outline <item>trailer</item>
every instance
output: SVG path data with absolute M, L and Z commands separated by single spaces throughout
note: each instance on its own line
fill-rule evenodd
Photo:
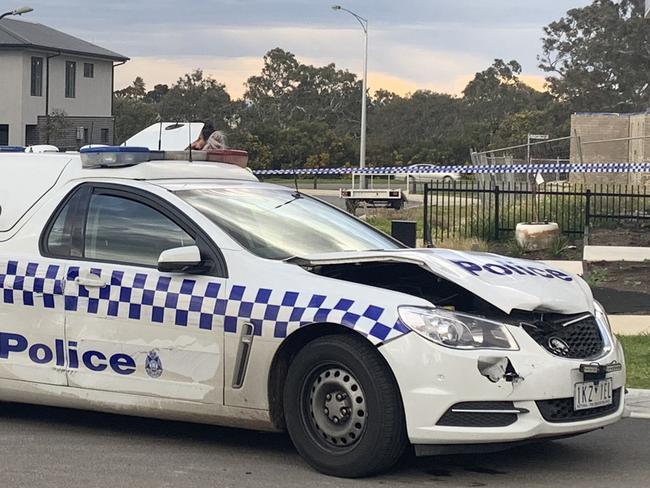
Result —
M 340 198 L 344 199 L 346 204 L 346 210 L 350 213 L 355 214 L 357 208 L 363 204 L 373 207 L 390 208 L 398 210 L 402 208 L 406 201 L 406 197 L 403 191 L 400 187 L 390 187 L 393 182 L 394 175 L 390 174 L 382 175 L 368 175 L 357 173 L 352 173 L 352 187 L 348 188 L 340 189 Z M 381 187 L 375 187 L 377 177 L 386 184 Z

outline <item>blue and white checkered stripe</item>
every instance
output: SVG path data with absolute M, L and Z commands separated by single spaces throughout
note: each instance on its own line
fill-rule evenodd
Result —
M 154 324 L 176 325 L 186 327 L 196 327 L 206 330 L 213 330 L 216 309 L 221 283 L 206 280 L 195 280 L 141 273 L 126 273 L 120 270 L 104 271 L 100 269 L 91 269 L 92 274 L 103 277 L 109 285 L 102 288 L 88 288 L 71 284 L 79 275 L 79 267 L 69 267 L 67 274 L 67 282 L 65 296 L 65 310 L 71 312 L 82 312 L 95 315 L 150 322 Z
M 377 343 L 392 339 L 405 333 L 409 330 L 382 307 L 351 299 L 320 294 L 235 285 L 221 294 L 222 283 L 205 279 L 197 280 L 115 270 L 92 269 L 91 273 L 104 278 L 108 284 L 102 288 L 87 288 L 73 283 L 79 275 L 79 267 L 68 267 L 66 278 L 67 282 L 64 292 L 62 267 L 55 265 L 11 261 L 0 267 L 0 289 L 3 293 L 0 304 L 50 308 L 62 308 L 71 313 L 79 313 L 144 322 L 153 325 L 165 325 L 212 330 L 223 320 L 225 333 L 237 333 L 242 324 L 249 323 L 253 325 L 255 335 L 271 339 L 282 339 L 299 328 L 315 322 L 329 322 L 349 327 Z
M 224 305 L 224 325 L 226 332 L 235 333 L 239 325 L 249 321 L 253 326 L 255 335 L 270 338 L 283 338 L 302 326 L 317 322 L 326 322 L 343 325 L 355 330 L 375 342 L 380 342 L 394 338 L 408 332 L 407 328 L 398 321 L 388 319 L 388 314 L 384 308 L 350 299 L 316 294 L 274 290 L 266 288 L 249 288 L 242 286 L 233 286 Z
M 439 174 L 446 173 L 471 174 L 544 173 L 643 173 L 650 172 L 650 163 L 597 163 L 591 164 L 545 163 L 541 164 L 487 165 L 465 166 L 456 165 L 452 166 L 431 166 L 414 168 L 404 167 L 370 167 L 362 169 L 358 168 L 299 168 L 293 169 L 259 170 L 254 171 L 255 176 L 315 176 L 364 174 L 373 175 L 435 173 Z
M 40 306 L 47 309 L 53 309 L 60 305 L 63 292 L 62 270 L 60 266 L 29 262 L 9 261 L 0 263 L 0 290 L 2 294 L 0 303 L 22 305 L 32 307 Z M 56 302 L 59 297 L 59 303 Z

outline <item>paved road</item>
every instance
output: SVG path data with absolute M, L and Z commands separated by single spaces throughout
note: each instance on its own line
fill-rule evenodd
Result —
M 273 434 L 49 408 L 0 404 L 0 478 L 3 488 L 45 486 L 49 488 L 88 487 L 252 487 L 256 488 L 353 487 L 558 487 L 648 487 L 650 476 L 650 421 L 627 419 L 606 430 L 567 440 L 529 446 L 496 454 L 473 456 L 467 455 L 417 459 L 408 457 L 390 474 L 367 480 L 347 480 L 325 477 L 313 471 L 301 461 L 284 434 Z

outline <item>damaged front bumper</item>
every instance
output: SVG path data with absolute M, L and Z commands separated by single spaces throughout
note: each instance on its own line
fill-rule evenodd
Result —
M 555 356 L 544 349 L 519 327 L 508 327 L 521 348 L 516 351 L 482 350 L 457 350 L 436 345 L 412 332 L 383 345 L 379 349 L 388 362 L 397 380 L 403 400 L 409 438 L 419 454 L 437 453 L 434 446 L 453 445 L 456 449 L 476 444 L 488 449 L 508 447 L 514 443 L 541 438 L 557 438 L 579 434 L 606 426 L 619 420 L 623 414 L 625 378 L 623 350 L 617 341 L 597 361 L 570 359 Z M 613 390 L 613 401 L 611 405 L 582 411 L 573 411 L 573 400 L 576 384 L 591 380 L 583 373 L 585 362 L 594 365 L 622 365 L 607 370 L 603 379 Z

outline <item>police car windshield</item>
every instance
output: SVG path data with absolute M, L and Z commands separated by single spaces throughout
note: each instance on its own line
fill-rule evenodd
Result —
M 314 199 L 287 189 L 259 188 L 208 188 L 176 191 L 176 194 L 210 219 L 248 250 L 262 258 L 279 259 L 321 253 L 349 251 L 362 251 L 382 249 L 396 249 L 400 246 L 385 235 L 340 211 Z

